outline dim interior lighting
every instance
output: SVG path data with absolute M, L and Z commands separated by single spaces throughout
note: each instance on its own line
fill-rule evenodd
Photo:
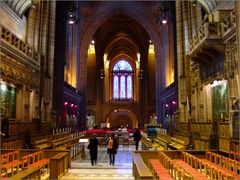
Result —
M 71 25 L 75 24 L 77 21 L 77 14 L 76 13 L 73 9 L 69 11 L 67 17 L 67 23 Z
M 93 40 L 90 42 L 93 44 L 95 44 L 95 41 Z
M 152 42 L 150 39 L 149 41 L 150 45 Z
M 197 2 L 195 1 L 194 2 L 193 0 L 192 5 L 194 8 L 197 4 Z
M 100 69 L 100 79 L 104 79 L 105 75 L 104 73 L 104 69 Z
M 75 105 L 75 108 L 77 108 L 77 105 Z
M 71 107 L 75 106 L 73 105 L 75 104 L 71 104 Z
M 162 22 L 162 24 L 167 24 L 167 20 L 165 19 L 163 19 Z
M 71 25 L 75 23 L 75 21 L 71 18 L 69 18 L 68 23 L 68 24 L 72 24 Z
M 169 19 L 170 19 L 169 14 L 169 12 L 168 3 L 164 1 L 163 0 L 160 4 L 159 9 L 158 7 L 159 16 L 158 23 L 163 24 L 163 25 L 167 24 Z
M 171 103 L 175 105 L 177 103 L 175 101 L 171 101 L 173 102 Z
M 169 107 L 168 103 L 167 105 L 166 103 L 165 107 Z
M 69 102 L 65 102 L 64 105 L 66 106 L 68 103 Z

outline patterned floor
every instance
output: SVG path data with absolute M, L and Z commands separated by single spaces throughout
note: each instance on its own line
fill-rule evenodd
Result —
M 108 179 L 123 180 L 129 179 L 128 180 L 134 179 L 132 175 L 132 153 L 135 149 L 134 150 L 135 146 L 131 146 L 127 147 L 120 146 L 118 150 L 118 152 L 115 159 L 115 165 L 109 165 L 109 157 L 107 153 L 106 148 L 99 148 L 98 155 L 98 161 L 96 165 L 92 166 L 90 162 L 90 159 L 88 150 L 86 150 L 86 159 L 81 159 L 80 157 L 72 162 L 71 165 L 71 169 L 69 169 L 68 174 L 62 177 L 61 179 L 64 180 L 78 179 L 81 180 L 91 180 L 95 179 L 102 180 Z M 141 147 L 141 144 L 138 146 Z

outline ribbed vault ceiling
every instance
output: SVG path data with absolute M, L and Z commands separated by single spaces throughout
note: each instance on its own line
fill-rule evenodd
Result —
M 5 0 L 4 2 L 20 17 L 24 16 L 23 15 L 27 10 L 36 0 Z
M 206 10 L 207 14 L 209 14 L 217 10 L 224 9 L 233 9 L 235 1 L 236 0 L 197 0 L 197 2 L 198 2 L 202 5 L 205 10 Z
M 97 42 L 98 41 L 100 41 L 102 50 L 104 53 L 108 54 L 107 59 L 110 60 L 114 59 L 117 56 L 121 55 L 126 57 L 130 57 L 132 59 L 137 60 L 137 53 L 138 53 L 142 50 L 140 49 L 146 48 L 145 44 L 149 41 L 149 37 L 145 30 L 143 29 L 141 25 L 131 18 L 127 16 L 122 15 L 118 15 L 112 17 L 102 24 L 95 34 L 94 37 L 98 38 Z

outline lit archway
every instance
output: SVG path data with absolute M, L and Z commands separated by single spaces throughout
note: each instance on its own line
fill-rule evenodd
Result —
M 156 62 L 156 89 L 157 87 L 156 94 L 156 101 L 157 117 L 160 117 L 160 96 L 162 84 L 162 69 L 161 50 L 162 52 L 161 43 L 161 34 L 159 28 L 154 20 L 148 15 L 136 6 L 132 5 L 126 6 L 121 3 L 117 7 L 116 4 L 111 5 L 103 11 L 96 14 L 89 22 L 91 22 L 82 35 L 83 38 L 81 39 L 79 57 L 80 65 L 79 78 L 81 81 L 78 88 L 83 92 L 83 102 L 84 100 L 84 94 L 87 81 L 87 70 L 88 48 L 91 41 L 98 28 L 106 21 L 111 17 L 118 14 L 119 11 L 121 11 L 121 14 L 128 16 L 135 20 L 145 29 L 154 45 L 155 56 Z M 160 119 L 157 120 L 160 121 Z
M 137 128 L 138 126 L 138 121 L 137 117 L 134 113 L 127 109 L 117 109 L 119 110 L 115 110 L 111 112 L 110 112 L 106 118 L 106 123 L 107 123 L 113 128 L 123 127 L 132 128 Z

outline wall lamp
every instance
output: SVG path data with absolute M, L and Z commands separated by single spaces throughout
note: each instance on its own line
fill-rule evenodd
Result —
M 100 69 L 100 79 L 104 79 L 105 76 L 104 71 L 103 69 Z
M 140 80 L 142 80 L 144 75 L 144 70 L 142 69 L 139 70 L 139 75 L 138 76 Z

